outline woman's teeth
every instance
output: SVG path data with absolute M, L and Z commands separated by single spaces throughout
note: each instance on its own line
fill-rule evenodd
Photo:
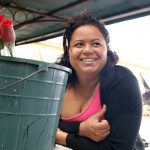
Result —
M 97 59 L 81 59 L 81 61 L 86 62 L 93 62 Z

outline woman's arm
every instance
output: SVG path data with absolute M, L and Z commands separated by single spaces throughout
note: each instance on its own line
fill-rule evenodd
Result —
M 59 144 L 66 145 L 66 142 L 64 142 L 66 138 L 66 134 L 63 131 L 67 131 L 65 132 L 70 133 L 77 135 L 83 136 L 89 138 L 94 141 L 98 142 L 106 138 L 110 132 L 110 127 L 108 121 L 104 120 L 100 121 L 104 114 L 105 114 L 106 110 L 106 106 L 104 105 L 101 111 L 98 112 L 94 115 L 87 119 L 87 120 L 80 123 L 80 126 L 75 127 L 76 123 L 77 122 L 69 122 L 63 123 L 66 125 L 64 125 L 66 129 L 61 128 L 61 126 L 58 126 L 62 129 L 58 129 L 56 136 L 56 143 Z M 62 126 L 63 122 L 61 121 L 60 121 L 59 125 L 61 124 Z M 70 127 L 72 127 L 72 131 L 71 129 Z M 74 129 L 77 128 L 76 130 Z M 67 128 L 68 127 L 70 128 Z M 78 129 L 80 130 L 77 130 Z M 76 132 L 77 131 L 79 132 Z
M 68 134 L 68 133 L 62 131 L 58 128 L 57 130 L 55 143 L 58 144 L 66 146 L 66 138 Z
M 122 78 L 117 80 L 117 76 L 115 82 L 110 83 L 109 88 L 107 88 L 105 95 L 106 95 L 105 99 L 107 107 L 107 111 L 105 117 L 109 122 L 111 127 L 110 134 L 107 138 L 99 142 L 95 142 L 92 140 L 88 138 L 78 135 L 72 134 L 68 134 L 66 140 L 66 142 L 67 146 L 75 150 L 91 149 L 94 150 L 94 149 L 109 150 L 115 149 L 116 150 L 132 150 L 138 134 L 141 121 L 141 116 L 142 104 L 141 95 L 139 89 L 138 83 L 136 79 L 132 74 L 128 74 Z M 65 127 L 65 122 L 64 125 Z

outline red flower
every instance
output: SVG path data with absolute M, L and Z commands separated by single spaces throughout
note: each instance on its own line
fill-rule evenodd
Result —
M 4 42 L 8 43 L 16 41 L 15 40 L 15 33 L 13 27 L 13 22 L 10 20 L 5 20 L 1 22 L 1 37 L 3 41 Z
M 0 23 L 4 20 L 5 16 L 4 14 L 0 14 Z
M 4 20 L 5 16 L 4 14 L 0 14 L 0 25 L 3 20 Z M 1 27 L 0 29 L 0 37 L 1 35 Z

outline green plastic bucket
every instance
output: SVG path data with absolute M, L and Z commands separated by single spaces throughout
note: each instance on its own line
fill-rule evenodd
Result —
M 50 63 L 19 58 L 13 58 L 4 56 L 0 56 L 0 149 L 3 150 L 53 150 L 55 142 L 55 137 L 58 125 L 59 117 L 61 109 L 62 101 L 66 87 L 67 82 L 69 73 L 71 73 L 70 69 L 65 67 Z

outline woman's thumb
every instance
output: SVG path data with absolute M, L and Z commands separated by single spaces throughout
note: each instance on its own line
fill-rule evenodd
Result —
M 96 112 L 95 117 L 100 117 L 104 115 L 106 111 L 106 105 L 103 105 L 102 109 L 97 113 Z

